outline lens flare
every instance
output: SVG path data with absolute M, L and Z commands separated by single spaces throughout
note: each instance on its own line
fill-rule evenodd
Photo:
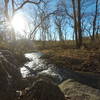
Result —
M 20 32 L 20 33 L 26 30 L 27 28 L 27 21 L 24 16 L 20 14 L 18 14 L 14 15 L 14 17 L 12 19 L 11 24 L 15 31 L 16 32 Z

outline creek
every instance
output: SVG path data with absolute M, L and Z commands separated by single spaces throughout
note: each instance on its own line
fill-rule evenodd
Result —
M 23 67 L 22 66 L 20 70 L 23 78 L 33 76 L 40 75 L 44 75 L 48 77 L 48 76 L 52 77 L 55 81 L 56 83 L 60 83 L 62 81 L 67 78 L 68 80 L 68 78 L 72 78 L 76 76 L 74 74 L 71 70 L 67 69 L 69 70 L 65 70 L 65 68 L 62 68 L 62 66 L 58 68 L 59 67 L 57 67 L 52 64 L 47 64 L 47 62 L 43 59 L 41 58 L 44 54 L 40 52 L 36 52 L 32 53 L 27 53 L 26 52 L 25 57 L 29 59 L 30 60 L 26 63 L 25 63 Z

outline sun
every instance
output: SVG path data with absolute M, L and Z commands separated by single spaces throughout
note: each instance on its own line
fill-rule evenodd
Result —
M 23 15 L 21 14 L 17 14 L 15 15 L 14 15 L 11 21 L 11 26 L 14 28 L 15 32 L 20 32 L 20 33 L 26 30 L 27 28 L 27 21 Z

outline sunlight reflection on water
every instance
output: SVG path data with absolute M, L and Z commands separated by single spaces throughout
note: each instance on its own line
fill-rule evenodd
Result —
M 25 57 L 29 59 L 30 61 L 26 63 L 25 62 L 25 66 L 27 66 L 33 69 L 34 67 L 36 68 L 38 63 L 39 63 L 39 59 L 43 54 L 39 52 L 37 53 L 29 53 L 25 54 Z M 22 75 L 24 78 L 28 76 L 30 73 L 28 69 L 23 66 L 20 70 Z M 35 69 L 34 69 L 34 70 L 35 70 Z
M 32 72 L 33 70 L 36 74 L 41 75 L 48 75 L 52 77 L 61 81 L 62 79 L 62 78 L 58 71 L 56 67 L 52 64 L 47 65 L 45 60 L 39 58 L 44 54 L 40 52 L 35 52 L 37 53 L 29 53 L 25 54 L 25 57 L 29 59 L 30 61 L 26 63 L 25 62 L 25 66 L 23 66 L 20 70 L 22 74 L 22 76 L 23 78 L 31 76 L 35 76 L 35 74 L 30 74 L 30 71 L 26 68 L 24 67 L 27 66 L 31 69 L 32 69 Z

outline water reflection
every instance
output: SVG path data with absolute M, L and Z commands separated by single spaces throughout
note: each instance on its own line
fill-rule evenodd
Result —
M 61 81 L 62 79 L 59 73 L 58 72 L 56 67 L 53 67 L 55 66 L 51 64 L 47 65 L 46 63 L 47 62 L 42 59 L 39 58 L 43 55 L 43 53 L 37 52 L 35 53 L 29 53 L 25 54 L 25 57 L 29 59 L 30 61 L 26 63 L 25 64 L 21 69 L 20 68 L 23 77 L 26 78 L 24 77 L 29 77 L 30 75 L 33 76 L 39 74 L 37 75 L 42 75 L 40 74 L 44 75 L 42 74 L 48 75 L 52 77 L 59 78 Z M 31 72 L 33 73 L 30 73 Z
M 27 66 L 31 69 L 37 70 L 35 69 L 40 66 L 38 66 L 39 64 L 39 60 L 41 59 L 39 59 L 43 54 L 39 52 L 37 53 L 29 53 L 25 54 L 25 57 L 29 59 L 30 61 L 26 63 L 25 64 L 20 70 L 22 74 L 22 75 L 24 78 L 29 76 L 30 72 L 25 66 Z
M 56 67 L 52 64 L 49 64 L 47 65 L 45 60 L 39 58 L 43 55 L 43 54 L 39 52 L 34 52 L 36 53 L 29 53 L 25 54 L 25 57 L 29 59 L 30 61 L 26 63 L 25 64 L 20 70 L 22 74 L 23 78 L 31 76 L 40 75 L 44 75 L 52 77 L 54 79 L 55 79 L 60 82 L 66 78 L 70 78 L 74 77 L 74 74 L 71 73 L 74 73 L 69 70 L 65 70 L 61 65 L 61 68 Z

